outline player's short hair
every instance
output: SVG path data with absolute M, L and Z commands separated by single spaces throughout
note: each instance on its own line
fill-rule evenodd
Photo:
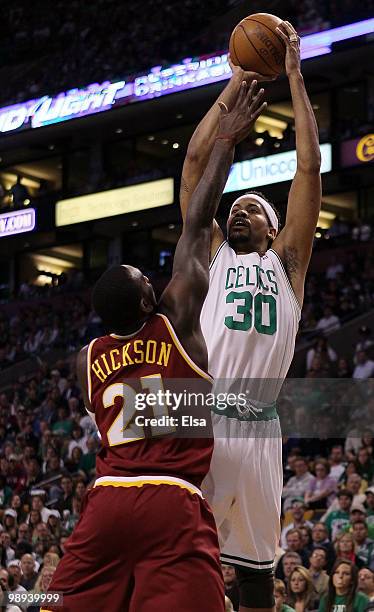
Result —
M 141 287 L 131 275 L 126 267 L 118 265 L 110 268 L 104 272 L 95 285 L 92 294 L 92 302 L 93 308 L 102 320 L 104 327 L 107 331 L 119 331 L 128 323 L 133 321 L 139 308 L 141 297 Z

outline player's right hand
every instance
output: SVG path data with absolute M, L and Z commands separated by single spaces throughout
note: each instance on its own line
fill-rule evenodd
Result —
M 258 82 L 269 81 L 274 81 L 278 76 L 267 76 L 256 72 L 243 70 L 240 66 L 236 66 L 231 59 L 230 54 L 228 54 L 228 62 L 232 71 L 234 77 L 239 79 L 241 81 L 246 81 L 250 84 L 254 79 Z
M 219 122 L 218 138 L 232 139 L 236 145 L 248 136 L 255 122 L 259 116 L 265 109 L 267 105 L 263 100 L 264 94 L 264 89 L 257 90 L 257 80 L 252 80 L 250 86 L 247 81 L 243 80 L 231 110 L 228 110 L 227 106 L 222 102 L 218 103 L 220 107 L 221 111 Z

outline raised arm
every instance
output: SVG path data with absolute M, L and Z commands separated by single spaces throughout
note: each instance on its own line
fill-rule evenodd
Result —
M 219 125 L 207 165 L 198 184 L 194 190 L 187 212 L 182 234 L 175 251 L 172 279 L 162 295 L 160 303 L 160 311 L 165 313 L 170 318 L 181 337 L 185 339 L 185 347 L 192 355 L 195 351 L 194 342 L 193 337 L 200 332 L 200 313 L 208 289 L 209 277 L 209 259 L 211 227 L 232 163 L 235 145 L 248 135 L 252 124 L 264 109 L 267 103 L 262 104 L 263 90 L 256 93 L 256 84 L 254 80 L 250 86 L 243 80 L 237 92 L 237 97 L 230 112 L 222 104 L 220 108 Z
M 282 27 L 277 30 L 284 40 L 286 45 L 286 70 L 289 80 L 295 120 L 297 167 L 289 194 L 285 226 L 273 243 L 273 247 L 278 253 L 283 261 L 292 286 L 300 304 L 303 302 L 305 276 L 310 260 L 314 236 L 319 214 L 321 203 L 320 153 L 318 127 L 305 87 L 300 65 L 300 57 L 299 38 L 293 27 L 287 22 L 283 22 Z
M 231 109 L 237 97 L 242 82 L 246 81 L 251 84 L 253 80 L 261 81 L 273 79 L 256 73 L 244 71 L 238 67 L 230 64 L 233 72 L 229 82 L 218 98 L 199 124 L 193 134 L 188 147 L 183 167 L 181 180 L 180 195 L 180 204 L 183 221 L 185 221 L 188 207 L 192 196 L 206 168 L 218 133 L 220 113 L 220 103 L 224 103 L 227 109 Z M 224 239 L 218 224 L 214 220 L 212 235 L 212 251 L 211 256 L 214 256 L 215 251 Z M 249 128 L 249 132 L 253 124 Z

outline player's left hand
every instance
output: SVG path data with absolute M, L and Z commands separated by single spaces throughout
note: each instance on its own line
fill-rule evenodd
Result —
M 259 73 L 252 71 L 248 71 L 243 69 L 239 66 L 235 65 L 232 61 L 229 53 L 228 56 L 228 62 L 234 77 L 237 77 L 240 83 L 244 80 L 250 84 L 254 79 L 258 82 L 270 81 L 274 81 L 277 77 L 277 75 L 271 76 L 263 75 Z
M 277 32 L 285 42 L 286 48 L 285 67 L 287 76 L 301 71 L 300 64 L 301 66 L 300 51 L 300 38 L 291 23 L 287 21 L 283 21 L 280 26 L 276 28 Z

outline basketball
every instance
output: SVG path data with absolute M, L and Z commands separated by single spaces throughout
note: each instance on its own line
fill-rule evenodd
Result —
M 285 51 L 285 46 L 283 41 L 276 31 L 282 20 L 274 15 L 265 13 L 256 13 L 245 18 L 237 24 L 231 35 L 229 46 L 230 56 L 234 65 L 240 66 L 245 70 L 251 70 L 267 76 L 278 76 L 284 69 Z

